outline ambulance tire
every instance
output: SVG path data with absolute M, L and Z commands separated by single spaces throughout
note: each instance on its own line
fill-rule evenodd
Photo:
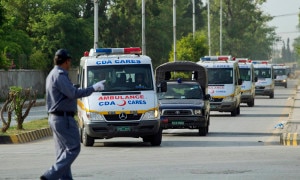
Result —
M 237 115 L 240 115 L 240 104 L 237 108 Z
M 82 131 L 82 142 L 84 146 L 93 146 L 94 144 L 94 140 L 95 142 L 94 138 L 90 137 L 86 132 L 86 128 L 84 127 Z
M 284 87 L 287 88 L 287 83 L 285 83 Z
M 273 93 L 269 95 L 269 98 L 272 99 L 274 98 L 274 91 Z
M 247 103 L 248 107 L 253 107 L 254 105 L 254 98 L 251 100 L 252 101 Z
M 156 134 L 152 136 L 151 136 L 150 140 L 150 144 L 153 146 L 160 146 L 162 139 L 162 128 L 160 128 L 158 132 L 156 133 L 158 134 Z
M 237 107 L 237 108 L 232 111 L 231 112 L 231 116 L 236 116 L 240 114 L 240 106 Z

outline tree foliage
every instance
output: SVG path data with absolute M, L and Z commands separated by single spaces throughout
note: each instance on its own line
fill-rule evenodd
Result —
M 236 1 L 230 0 L 223 0 L 222 9 L 222 46 L 220 49 L 220 0 L 212 2 L 211 8 L 212 50 L 212 54 L 220 54 L 221 49 L 223 54 L 229 54 L 238 57 L 247 57 L 253 59 L 270 59 L 272 51 L 272 45 L 276 38 L 275 33 L 274 27 L 268 27 L 266 23 L 273 18 L 268 15 L 263 13 L 259 6 L 266 1 L 264 0 L 251 1 L 245 0 Z
M 51 69 L 53 65 L 53 53 L 60 48 L 66 48 L 71 52 L 73 59 L 73 65 L 78 66 L 79 60 L 83 53 L 93 47 L 94 33 L 94 2 L 89 0 L 67 0 L 63 1 L 55 0 L 2 0 L 0 4 L 0 52 L 7 50 L 6 55 L 9 61 L 14 60 L 18 68 L 31 68 L 47 70 Z M 258 6 L 266 0 L 249 1 L 245 0 L 236 1 L 230 0 L 223 0 L 223 53 L 252 58 L 266 58 L 270 56 L 271 46 L 275 37 L 274 28 L 265 25 L 271 18 L 263 13 Z M 99 38 L 98 47 L 113 47 L 142 46 L 142 0 L 100 0 L 99 5 L 99 21 Z M 146 54 L 151 57 L 155 66 L 168 61 L 173 44 L 173 2 L 169 0 L 146 0 L 145 16 Z M 192 1 L 176 1 L 176 39 L 180 42 L 182 38 L 189 37 L 193 29 L 193 6 Z M 219 6 L 220 0 L 211 1 L 212 49 L 213 54 L 219 54 Z M 207 32 L 207 11 L 201 0 L 195 0 L 196 31 Z M 198 47 L 192 47 L 187 41 L 188 50 Z M 203 47 L 208 43 L 202 39 Z M 1 67 L 5 61 L 1 58 Z
M 177 42 L 177 60 L 184 60 L 189 61 L 198 62 L 200 57 L 207 55 L 208 53 L 207 39 L 205 35 L 205 32 L 201 31 L 203 32 L 199 32 L 195 33 L 195 38 L 192 33 L 189 34 L 181 39 Z M 173 50 L 169 55 L 169 59 L 170 61 L 174 61 Z M 173 48 L 174 50 L 174 45 Z

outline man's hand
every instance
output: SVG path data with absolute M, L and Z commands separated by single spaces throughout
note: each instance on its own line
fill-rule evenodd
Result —
M 104 80 L 100 81 L 94 84 L 93 87 L 95 91 L 105 90 L 104 89 L 104 84 L 106 81 L 107 80 Z

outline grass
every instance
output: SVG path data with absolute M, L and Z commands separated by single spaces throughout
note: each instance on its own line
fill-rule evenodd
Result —
M 16 125 L 10 127 L 5 133 L 1 132 L 0 131 L 0 136 L 7 136 L 19 134 L 27 132 L 49 127 L 48 120 L 46 117 L 45 119 L 43 119 L 35 120 L 23 123 L 23 129 L 25 130 L 18 130 L 16 129 Z
M 23 133 L 40 129 L 47 128 L 49 127 L 48 120 L 48 118 L 43 118 L 45 119 L 34 120 L 27 122 L 23 123 L 23 130 L 18 130 L 16 129 L 16 125 L 10 127 L 6 132 L 6 133 L 1 132 L 1 129 L 0 132 L 0 136 L 7 136 L 19 134 Z M 78 117 L 77 115 L 74 117 L 76 121 L 78 121 Z

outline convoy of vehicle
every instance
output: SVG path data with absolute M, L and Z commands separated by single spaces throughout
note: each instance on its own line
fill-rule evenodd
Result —
M 240 114 L 241 93 L 241 89 L 242 81 L 240 78 L 239 67 L 238 62 L 233 60 L 232 56 L 206 56 L 201 58 L 198 63 L 206 68 L 207 68 L 208 76 L 208 92 L 211 96 L 210 103 L 210 110 L 213 111 L 226 112 L 230 112 L 232 117 Z
M 92 49 L 81 58 L 78 79 L 79 87 L 85 88 L 101 80 L 106 80 L 104 90 L 94 93 L 90 96 L 78 99 L 78 113 L 81 142 L 86 146 L 93 146 L 96 139 L 107 139 L 117 137 L 125 137 L 142 138 L 144 142 L 148 142 L 153 146 L 160 146 L 162 139 L 162 130 L 167 129 L 198 129 L 199 136 L 205 136 L 209 132 L 210 116 L 210 111 L 230 112 L 232 117 L 240 114 L 240 104 L 245 103 L 250 107 L 254 106 L 255 96 L 259 95 L 268 96 L 274 99 L 274 89 L 275 83 L 287 87 L 288 70 L 287 66 L 271 64 L 265 61 L 252 61 L 245 58 L 234 58 L 230 56 L 203 56 L 198 63 L 187 61 L 178 61 L 165 63 L 157 67 L 154 71 L 150 57 L 141 54 L 141 48 L 100 48 Z
M 199 130 L 199 135 L 204 136 L 208 133 L 209 129 L 210 119 L 210 106 L 209 102 L 210 96 L 207 92 L 208 90 L 207 79 L 207 75 L 206 68 L 193 62 L 187 61 L 178 61 L 172 62 L 165 63 L 157 67 L 155 71 L 156 81 L 159 84 L 163 82 L 167 84 L 167 92 L 159 92 L 158 96 L 159 98 L 159 107 L 161 115 L 161 127 L 164 129 L 178 129 L 182 128 L 197 129 Z

